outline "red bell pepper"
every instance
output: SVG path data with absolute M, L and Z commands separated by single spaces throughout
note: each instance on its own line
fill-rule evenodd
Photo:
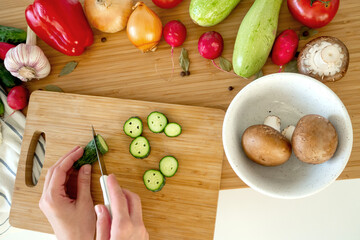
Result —
M 35 0 L 33 4 L 28 6 L 25 12 L 26 19 L 28 24 L 38 37 L 55 49 L 69 56 L 77 56 L 82 54 L 86 47 L 90 46 L 93 42 L 93 33 L 83 11 L 81 3 L 77 0 Z
M 7 52 L 8 52 L 8 50 L 14 47 L 15 47 L 15 45 L 3 42 L 0 42 L 0 59 L 4 60 Z

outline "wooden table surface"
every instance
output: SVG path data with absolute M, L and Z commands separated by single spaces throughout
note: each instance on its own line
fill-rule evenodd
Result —
M 204 28 L 195 25 L 191 20 L 188 13 L 189 0 L 185 0 L 176 8 L 169 10 L 164 10 L 157 7 L 149 0 L 143 1 L 158 14 L 164 24 L 172 19 L 180 20 L 186 25 L 188 32 L 187 40 L 183 46 L 189 51 L 191 76 L 187 77 L 179 77 L 180 67 L 176 64 L 175 75 L 171 78 L 171 70 L 170 48 L 162 39 L 156 52 L 144 54 L 140 53 L 128 40 L 125 32 L 107 34 L 94 30 L 94 44 L 86 50 L 83 55 L 76 57 L 66 56 L 52 49 L 39 39 L 38 44 L 44 51 L 52 66 L 51 74 L 47 78 L 26 84 L 30 91 L 41 89 L 50 84 L 59 86 L 66 92 L 84 94 L 170 103 L 211 107 L 226 110 L 233 97 L 253 79 L 243 79 L 230 74 L 221 72 L 214 67 L 211 62 L 201 57 L 197 50 L 197 40 L 203 32 L 214 30 L 221 33 L 225 43 L 223 56 L 231 61 L 234 43 L 238 28 L 244 16 L 254 0 L 243 0 L 226 20 L 214 27 Z M 354 133 L 354 142 L 352 154 L 349 163 L 338 179 L 360 178 L 360 35 L 358 31 L 360 27 L 360 2 L 352 0 L 342 0 L 337 14 L 330 24 L 320 29 L 316 36 L 327 35 L 339 38 L 347 45 L 350 53 L 350 63 L 348 72 L 344 78 L 337 82 L 327 84 L 341 99 L 347 108 L 352 121 Z M 26 29 L 24 10 L 31 0 L 0 0 L 0 24 Z M 223 166 L 221 189 L 237 188 L 246 186 L 235 174 L 225 159 Z M 295 21 L 290 14 L 284 1 L 280 12 L 278 32 L 290 28 L 299 31 L 302 24 Z M 58 77 L 63 66 L 70 61 L 79 61 L 78 66 L 74 72 L 66 76 Z M 263 69 L 264 74 L 276 73 L 279 69 L 269 59 Z M 300 49 L 311 39 L 300 41 L 299 45 Z M 180 52 L 179 47 L 174 53 L 176 63 Z M 100 41 L 104 36 L 108 40 L 105 42 Z M 232 91 L 227 90 L 230 86 L 234 87 Z

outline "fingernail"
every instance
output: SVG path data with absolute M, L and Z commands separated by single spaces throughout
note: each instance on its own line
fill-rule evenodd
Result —
M 87 164 L 83 166 L 83 170 L 84 174 L 88 175 L 91 174 L 91 165 L 89 164 Z
M 102 208 L 98 205 L 95 206 L 95 211 L 98 216 L 102 214 Z

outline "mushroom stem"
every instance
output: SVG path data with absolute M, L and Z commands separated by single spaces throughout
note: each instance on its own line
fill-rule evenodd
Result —
M 291 143 L 292 136 L 295 129 L 295 126 L 291 125 L 290 125 L 287 127 L 281 132 L 283 136 L 285 136 Z
M 280 132 L 281 121 L 279 117 L 275 116 L 267 116 L 264 121 L 264 125 L 265 125 L 269 126 L 273 128 L 279 132 Z

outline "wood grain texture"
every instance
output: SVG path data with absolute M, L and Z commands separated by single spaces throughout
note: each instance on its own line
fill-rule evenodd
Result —
M 31 97 L 13 197 L 10 220 L 12 226 L 51 233 L 52 229 L 38 207 L 39 200 L 42 192 L 46 172 L 57 160 L 76 145 L 84 146 L 92 139 L 91 124 L 106 140 L 110 149 L 104 158 L 108 173 L 114 173 L 122 187 L 126 188 L 140 195 L 142 200 L 144 221 L 152 239 L 212 239 L 214 230 L 218 196 L 220 185 L 223 156 L 223 150 L 221 142 L 221 127 L 224 115 L 223 110 L 198 107 L 127 100 L 40 91 L 36 91 Z M 166 179 L 166 183 L 161 191 L 154 193 L 146 189 L 142 180 L 143 173 L 149 169 L 158 169 L 159 160 L 166 155 L 173 155 L 179 160 L 179 169 L 174 177 Z M 129 154 L 129 146 L 132 139 L 124 134 L 122 129 L 125 121 L 132 116 L 139 116 L 145 125 L 143 135 L 150 141 L 151 153 L 147 159 L 136 159 Z M 162 112 L 172 121 L 178 122 L 183 128 L 182 134 L 175 138 L 169 138 L 162 134 L 151 133 L 146 124 L 146 115 L 155 110 Z M 46 153 L 44 165 L 38 184 L 34 187 L 31 182 L 32 156 L 33 152 L 29 151 L 40 133 L 44 133 L 46 140 Z M 93 163 L 91 192 L 94 200 L 94 204 L 103 203 L 102 193 L 99 181 L 100 175 L 99 165 Z
M 113 34 L 107 34 L 94 30 L 95 43 L 80 57 L 72 57 L 66 56 L 52 49 L 40 40 L 39 45 L 48 57 L 52 66 L 51 75 L 45 79 L 28 83 L 27 87 L 32 91 L 43 88 L 49 84 L 55 84 L 67 92 L 121 98 L 221 108 L 225 110 L 235 95 L 252 80 L 238 77 L 218 71 L 210 62 L 199 55 L 197 49 L 197 41 L 200 35 L 206 31 L 214 30 L 221 33 L 225 43 L 223 57 L 231 60 L 236 35 L 242 20 L 254 0 L 242 0 L 227 19 L 214 27 L 206 28 L 200 27 L 194 24 L 189 17 L 188 10 L 190 0 L 185 0 L 176 8 L 169 10 L 159 9 L 149 0 L 143 1 L 158 14 L 164 24 L 170 20 L 179 19 L 185 24 L 188 30 L 188 35 L 184 47 L 189 50 L 191 76 L 183 78 L 179 76 L 180 68 L 176 63 L 175 74 L 171 79 L 171 71 L 170 48 L 163 39 L 155 53 L 143 54 L 130 43 L 124 31 Z M 347 45 L 350 53 L 350 63 L 348 72 L 344 78 L 337 82 L 326 84 L 341 98 L 348 110 L 351 118 L 354 130 L 354 140 L 353 151 L 349 162 L 339 179 L 360 178 L 360 80 L 360 36 L 357 31 L 360 27 L 360 5 L 358 1 L 350 0 L 342 0 L 337 14 L 331 23 L 319 30 L 319 34 L 314 37 L 327 35 L 337 37 Z M 25 29 L 26 23 L 23 13 L 26 7 L 33 0 L 0 0 L 1 6 L 6 6 L 0 9 L 0 24 L 18 27 Z M 228 189 L 246 186 L 234 173 L 227 161 L 224 161 L 221 189 Z M 287 9 L 286 1 L 283 1 L 280 13 L 278 32 L 291 28 L 296 31 L 300 30 L 301 24 L 295 21 Z M 72 73 L 63 77 L 57 77 L 63 67 L 68 61 L 80 61 L 77 69 Z M 276 73 L 279 69 L 269 59 L 263 69 L 264 74 Z M 299 41 L 300 49 L 312 39 Z M 176 61 L 181 49 L 176 47 L 174 55 Z M 233 91 L 228 90 L 229 86 L 235 87 Z M 102 37 L 106 37 L 106 42 L 101 42 Z

